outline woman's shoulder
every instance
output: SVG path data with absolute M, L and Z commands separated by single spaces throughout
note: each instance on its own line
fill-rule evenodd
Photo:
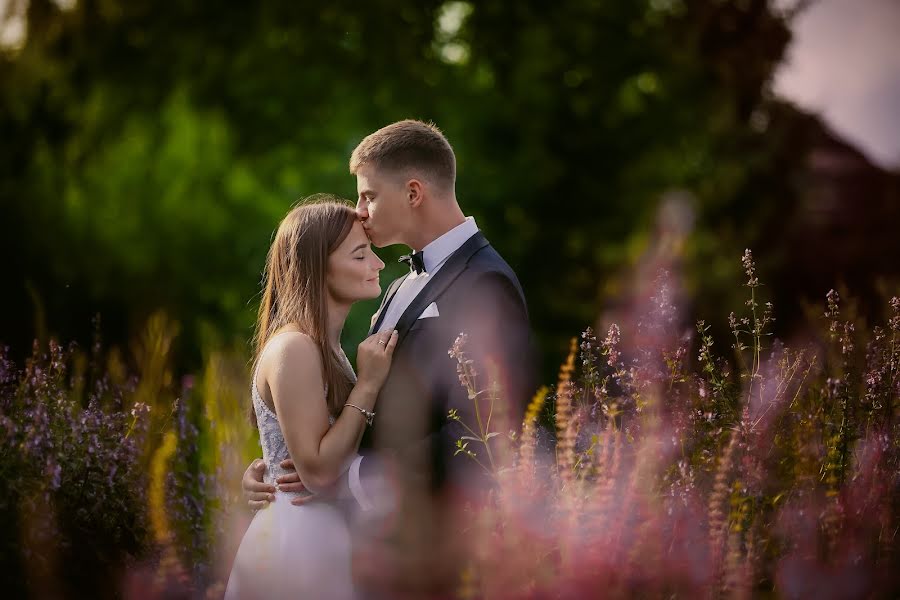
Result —
M 279 389 L 286 390 L 295 389 L 299 386 L 306 387 L 310 382 L 321 381 L 322 375 L 321 356 L 316 342 L 307 334 L 296 331 L 284 331 L 271 336 L 267 342 L 259 358 L 254 384 L 261 398 L 270 409 L 276 410 L 273 395 L 274 390 Z
M 311 336 L 304 332 L 295 330 L 281 330 L 269 338 L 268 345 L 284 348 L 289 347 L 298 347 L 317 348 L 318 346 Z
M 298 331 L 289 331 L 278 332 L 271 337 L 260 360 L 260 367 L 264 369 L 272 368 L 277 369 L 286 363 L 302 368 L 305 363 L 311 366 L 318 366 L 321 361 L 321 356 L 318 344 L 308 334 Z

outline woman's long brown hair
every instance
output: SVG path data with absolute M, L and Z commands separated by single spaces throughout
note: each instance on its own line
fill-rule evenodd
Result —
M 334 348 L 328 337 L 326 274 L 328 257 L 347 237 L 357 216 L 349 203 L 329 195 L 320 194 L 303 200 L 292 208 L 279 225 L 268 253 L 263 279 L 263 292 L 254 335 L 254 372 L 262 351 L 270 338 L 281 328 L 292 324 L 311 337 L 320 349 L 323 367 L 323 378 L 327 386 L 327 403 L 330 414 L 337 417 L 352 388 L 352 381 L 338 358 L 338 348 Z

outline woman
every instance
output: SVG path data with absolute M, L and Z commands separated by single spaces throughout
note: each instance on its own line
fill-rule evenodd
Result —
M 380 296 L 379 274 L 385 264 L 375 255 L 353 208 L 328 196 L 294 207 L 280 224 L 268 255 L 255 339 L 256 357 L 251 389 L 266 469 L 266 482 L 271 484 L 285 472 L 279 463 L 291 457 L 305 487 L 315 494 L 326 492 L 352 462 L 389 368 L 398 334 L 386 331 L 369 337 L 357 347 L 358 381 L 340 345 L 341 330 L 353 302 Z M 272 506 L 256 513 L 239 547 L 226 591 L 225 598 L 353 598 L 353 589 L 350 574 L 350 543 L 346 523 L 336 501 L 316 498 L 299 506 L 290 503 L 293 492 L 276 491 Z

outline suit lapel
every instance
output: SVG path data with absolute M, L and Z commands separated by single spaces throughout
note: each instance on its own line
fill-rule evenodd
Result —
M 409 275 L 409 272 L 405 275 L 395 280 L 388 289 L 383 298 L 381 305 L 375 314 L 370 328 L 368 332 L 369 337 L 377 330 L 381 323 L 388 307 L 398 289 Z
M 395 328 L 398 332 L 398 345 L 402 343 L 411 326 L 426 307 L 437 299 L 446 288 L 461 274 L 472 255 L 489 243 L 482 233 L 478 232 L 466 241 L 458 250 L 454 252 L 438 272 L 425 286 L 402 314 Z

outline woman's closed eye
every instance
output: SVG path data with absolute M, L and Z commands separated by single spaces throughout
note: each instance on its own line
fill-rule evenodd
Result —
M 370 247 L 368 243 L 364 243 L 359 245 L 352 250 L 351 254 L 354 260 L 363 260 L 365 257 L 365 250 Z

